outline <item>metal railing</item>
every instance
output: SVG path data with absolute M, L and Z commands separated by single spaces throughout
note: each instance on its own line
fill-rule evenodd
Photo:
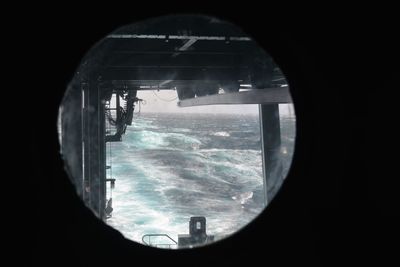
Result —
M 175 240 L 168 235 L 166 234 L 146 234 L 142 236 L 142 242 L 147 245 L 150 246 L 161 248 L 176 248 L 178 244 Z M 152 237 L 165 237 L 172 241 L 174 243 L 152 243 L 151 240 Z M 145 241 L 146 236 L 148 238 L 148 242 Z

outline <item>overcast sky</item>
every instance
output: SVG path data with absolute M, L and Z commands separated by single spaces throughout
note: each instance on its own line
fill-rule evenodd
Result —
M 141 112 L 152 112 L 159 113 L 157 112 L 176 113 L 225 113 L 248 114 L 258 114 L 258 104 L 227 105 L 210 105 L 190 107 L 178 107 L 177 104 L 178 100 L 176 90 L 171 90 L 149 91 L 138 91 L 137 97 L 143 99 L 147 102 L 141 105 Z M 287 115 L 291 112 L 293 112 L 293 109 L 289 110 L 288 104 L 280 104 L 280 113 L 283 115 Z M 138 107 L 135 110 L 136 113 L 138 111 Z

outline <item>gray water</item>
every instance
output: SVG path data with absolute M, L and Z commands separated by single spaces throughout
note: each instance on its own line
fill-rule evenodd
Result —
M 115 188 L 112 192 L 107 188 L 109 198 L 112 193 L 114 211 L 107 223 L 117 229 L 127 238 L 141 242 L 143 234 L 166 233 L 177 241 L 177 234 L 188 234 L 188 221 L 191 216 L 205 216 L 207 220 L 207 234 L 216 235 L 216 239 L 233 233 L 240 229 L 261 213 L 264 207 L 260 132 L 258 116 L 248 115 L 200 114 L 173 114 L 143 113 L 134 117 L 133 125 L 128 127 L 122 142 L 107 144 L 107 164 L 112 166 L 106 175 L 117 179 Z M 285 171 L 288 171 L 293 151 L 294 133 L 294 118 L 281 118 L 282 144 L 282 156 Z

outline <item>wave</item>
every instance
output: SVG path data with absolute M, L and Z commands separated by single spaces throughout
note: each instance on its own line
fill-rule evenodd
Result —
M 232 199 L 235 200 L 239 201 L 242 205 L 246 204 L 253 196 L 253 192 L 251 191 L 247 192 L 245 192 L 238 195 L 237 196 L 233 196 Z
M 219 132 L 212 133 L 212 135 L 216 136 L 225 137 L 229 137 L 230 135 L 230 133 L 229 132 L 221 131 Z
M 149 130 L 142 130 L 138 129 L 128 131 L 124 137 L 124 141 L 122 145 L 128 148 L 137 149 L 158 149 L 162 148 L 175 149 L 198 149 L 202 143 L 201 141 L 196 138 L 182 133 L 166 132 L 160 132 Z
M 226 236 L 238 230 L 258 215 L 264 207 L 263 192 L 262 163 L 258 124 L 247 122 L 245 127 L 242 122 L 232 122 L 225 118 L 221 124 L 214 120 L 210 121 L 208 116 L 200 117 L 201 121 L 192 121 L 182 116 L 178 119 L 166 116 L 143 116 L 135 119 L 133 127 L 128 127 L 122 142 L 112 143 L 111 156 L 107 154 L 108 165 L 112 163 L 112 174 L 117 180 L 113 195 L 113 217 L 106 222 L 119 230 L 128 238 L 140 242 L 143 234 L 166 233 L 176 240 L 178 234 L 188 233 L 188 224 L 190 216 L 205 216 L 207 220 L 207 232 L 219 236 Z M 107 174 L 111 176 L 111 170 L 107 170 Z

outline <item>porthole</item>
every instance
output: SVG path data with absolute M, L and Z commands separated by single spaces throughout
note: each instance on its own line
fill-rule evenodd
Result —
M 293 154 L 295 134 L 295 115 L 287 81 L 282 71 L 272 58 L 252 38 L 230 23 L 212 17 L 196 15 L 175 15 L 157 18 L 119 28 L 97 43 L 83 59 L 67 89 L 59 113 L 59 134 L 62 154 L 68 174 L 83 202 L 98 218 L 121 232 L 126 238 L 150 246 L 169 249 L 190 248 L 209 244 L 231 235 L 243 228 L 260 214 L 274 197 L 283 183 L 289 170 Z

